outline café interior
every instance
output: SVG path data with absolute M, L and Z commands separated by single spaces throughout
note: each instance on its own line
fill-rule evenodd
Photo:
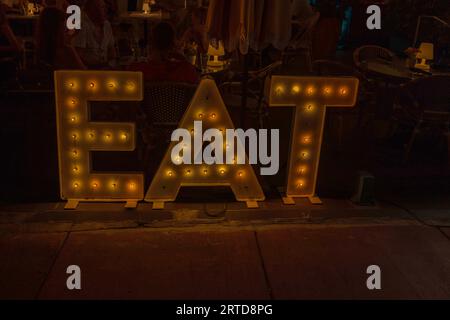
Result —
M 90 152 L 91 170 L 101 172 L 144 172 L 144 190 L 149 187 L 170 145 L 172 132 L 177 128 L 203 79 L 214 80 L 235 127 L 245 129 L 278 129 L 280 133 L 280 170 L 275 176 L 257 176 L 267 201 L 280 201 L 288 177 L 294 110 L 292 106 L 270 107 L 270 82 L 276 76 L 310 77 L 350 77 L 358 79 L 358 91 L 354 108 L 328 108 L 325 119 L 315 194 L 322 198 L 349 199 L 361 205 L 371 206 L 387 195 L 396 194 L 413 197 L 429 194 L 450 195 L 450 5 L 448 0 L 394 0 L 374 1 L 352 0 L 90 0 L 2 0 L 0 10 L 0 62 L 1 166 L 0 203 L 61 202 L 58 148 L 55 71 L 94 72 L 129 71 L 143 73 L 143 101 L 91 101 L 89 119 L 93 122 L 135 123 L 135 148 L 129 152 L 95 151 Z M 206 187 L 182 188 L 177 197 L 177 203 L 232 202 L 236 199 L 228 188 Z M 367 7 L 376 3 L 381 9 L 381 29 L 369 29 Z M 68 28 L 69 9 L 74 4 L 81 9 L 81 28 Z

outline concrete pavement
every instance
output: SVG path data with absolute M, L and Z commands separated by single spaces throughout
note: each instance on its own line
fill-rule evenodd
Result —
M 83 205 L 78 211 L 70 212 L 61 210 L 61 204 L 51 204 L 3 206 L 0 211 L 0 299 L 287 299 L 450 299 L 450 225 L 445 225 L 449 217 L 441 212 L 433 219 L 437 226 L 423 224 L 400 208 L 387 205 L 370 208 L 358 208 L 344 201 L 326 200 L 324 207 L 313 207 L 303 203 L 295 207 L 285 207 L 269 201 L 259 211 L 248 211 L 238 205 L 208 204 L 173 205 L 163 212 L 150 211 L 144 206 L 135 211 L 125 211 L 118 205 Z M 366 288 L 367 266 L 376 264 L 381 268 L 382 291 L 371 291 Z M 70 291 L 66 287 L 68 265 L 78 265 L 81 269 L 82 291 Z

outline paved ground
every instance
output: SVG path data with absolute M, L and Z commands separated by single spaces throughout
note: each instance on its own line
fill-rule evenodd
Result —
M 433 210 L 414 202 L 400 201 L 394 205 L 382 205 L 372 208 L 361 208 L 344 201 L 326 200 L 324 206 L 314 207 L 302 202 L 297 207 L 284 207 L 276 202 L 268 202 L 258 211 L 245 210 L 240 204 L 171 205 L 164 212 L 152 212 L 145 204 L 135 211 L 126 211 L 116 204 L 84 204 L 76 211 L 63 211 L 60 203 L 52 204 L 1 206 L 0 213 L 0 299 L 306 299 L 325 298 L 361 299 L 432 298 L 450 299 L 450 212 L 442 200 Z M 82 271 L 82 291 L 69 291 L 66 287 L 66 268 L 70 265 L 79 265 Z M 380 266 L 382 271 L 382 291 L 369 291 L 366 286 L 367 267 L 374 264 Z

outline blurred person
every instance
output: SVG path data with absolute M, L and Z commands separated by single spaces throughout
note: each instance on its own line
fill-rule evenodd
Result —
M 181 42 L 184 44 L 194 43 L 198 45 L 199 51 L 201 53 L 207 53 L 209 46 L 209 41 L 206 28 L 205 22 L 206 18 L 206 14 L 205 10 L 197 8 L 193 10 L 191 16 L 191 25 L 184 33 L 182 37 Z
M 0 3 L 0 57 L 17 57 L 24 49 L 23 44 L 14 34 L 9 24 L 6 14 L 6 6 L 2 3 Z
M 104 0 L 87 0 L 83 6 L 82 19 L 82 27 L 73 38 L 73 44 L 85 65 L 89 67 L 102 67 L 102 68 L 113 65 L 117 56 L 115 49 L 115 42 L 112 28 L 110 23 L 107 19 L 107 10 Z
M 292 0 L 291 14 L 292 14 L 293 19 L 299 22 L 305 21 L 306 20 L 310 18 L 314 15 L 314 11 L 308 0 Z
M 37 43 L 37 54 L 39 62 L 44 64 L 55 70 L 60 69 L 84 69 L 86 68 L 73 46 L 69 45 L 65 34 L 66 26 L 66 14 L 61 10 L 56 7 L 46 7 L 42 12 L 39 18 L 36 43 Z
M 152 32 L 152 52 L 147 62 L 137 63 L 130 66 L 128 70 L 135 71 L 139 71 L 143 72 L 145 81 L 164 81 L 171 82 L 198 83 L 200 77 L 194 66 L 189 63 L 176 49 L 176 40 L 175 31 L 172 25 L 166 22 L 159 22 L 154 28 Z

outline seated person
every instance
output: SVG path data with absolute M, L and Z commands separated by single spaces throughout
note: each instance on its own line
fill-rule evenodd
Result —
M 206 12 L 202 9 L 194 9 L 191 16 L 191 26 L 184 33 L 181 40 L 184 45 L 191 43 L 197 44 L 200 53 L 207 53 L 209 46 L 209 42 L 206 27 L 204 23 L 206 19 Z
M 0 57 L 4 58 L 7 57 L 18 57 L 23 50 L 23 46 L 22 42 L 17 39 L 14 34 L 8 22 L 7 17 L 5 11 L 5 6 L 0 2 Z
M 85 66 L 81 60 L 73 46 L 69 45 L 65 34 L 66 26 L 66 13 L 55 7 L 47 7 L 42 12 L 39 18 L 37 37 L 36 41 L 37 45 L 37 54 L 39 62 L 54 70 L 63 69 L 85 69 Z
M 73 44 L 85 65 L 92 68 L 99 67 L 105 67 L 110 66 L 116 58 L 115 46 L 113 33 L 111 25 L 107 18 L 106 6 L 104 0 L 87 0 L 83 6 L 82 21 L 82 28 L 76 34 L 73 39 Z
M 143 71 L 145 81 L 162 81 L 173 82 L 198 83 L 199 79 L 199 75 L 194 66 L 187 62 L 185 58 L 175 50 L 175 31 L 171 24 L 165 22 L 161 22 L 153 28 L 153 39 L 151 56 L 147 62 L 140 63 L 136 63 L 130 66 L 128 70 L 135 71 Z

